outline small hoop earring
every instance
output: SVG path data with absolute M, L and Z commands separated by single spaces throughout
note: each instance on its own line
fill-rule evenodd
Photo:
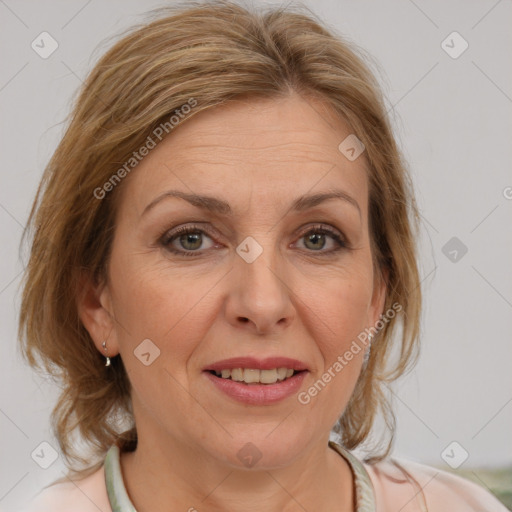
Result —
M 110 357 L 106 356 L 106 361 L 105 366 L 110 366 L 111 364 L 111 362 Z M 106 346 L 106 341 L 103 341 L 102 346 L 106 354 L 107 349 Z

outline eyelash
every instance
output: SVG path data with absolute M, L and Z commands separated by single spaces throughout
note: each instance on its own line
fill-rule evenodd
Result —
M 170 244 L 177 238 L 182 235 L 191 233 L 196 234 L 198 233 L 207 235 L 210 238 L 212 238 L 208 231 L 195 225 L 190 225 L 181 227 L 170 233 L 167 230 L 160 239 L 160 243 L 165 249 L 174 254 L 187 257 L 193 257 L 201 254 L 201 251 L 195 251 L 179 250 L 172 248 Z M 318 224 L 311 227 L 300 235 L 299 240 L 309 234 L 316 233 L 326 234 L 332 237 L 339 247 L 326 251 L 307 251 L 313 253 L 317 253 L 321 256 L 330 256 L 344 249 L 349 250 L 350 248 L 345 239 L 336 231 L 321 224 Z

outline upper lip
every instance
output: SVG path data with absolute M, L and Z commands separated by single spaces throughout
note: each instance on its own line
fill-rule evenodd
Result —
M 242 368 L 249 369 L 256 369 L 265 370 L 279 368 L 283 368 L 292 369 L 296 371 L 300 371 L 308 369 L 306 364 L 298 360 L 285 357 L 269 357 L 264 359 L 260 359 L 253 357 L 236 357 L 215 362 L 203 368 L 203 371 L 210 371 L 208 370 L 220 371 L 226 369 Z

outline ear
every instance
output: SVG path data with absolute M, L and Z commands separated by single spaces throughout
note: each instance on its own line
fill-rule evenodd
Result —
M 381 276 L 377 273 L 375 274 L 372 299 L 369 312 L 369 319 L 370 323 L 369 327 L 374 327 L 384 311 L 389 274 L 389 270 L 384 267 L 381 270 Z
M 119 353 L 119 347 L 115 327 L 111 296 L 109 288 L 106 283 L 98 283 L 87 273 L 83 273 L 79 279 L 80 284 L 77 299 L 77 307 L 79 316 L 83 324 L 90 335 L 98 351 L 104 356 L 113 357 Z M 105 340 L 107 350 L 105 351 L 102 344 Z

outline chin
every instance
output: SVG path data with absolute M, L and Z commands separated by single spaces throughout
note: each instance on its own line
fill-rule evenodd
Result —
M 257 432 L 251 432 L 251 428 L 241 435 L 235 435 L 227 441 L 215 443 L 215 453 L 210 452 L 215 457 L 221 459 L 228 465 L 235 469 L 241 468 L 267 470 L 288 466 L 303 450 L 306 439 L 301 442 L 300 433 L 291 433 L 284 425 L 276 427 L 275 425 L 264 431 L 260 427 Z M 281 428 L 281 432 L 276 432 Z M 210 445 L 207 449 L 213 447 Z

